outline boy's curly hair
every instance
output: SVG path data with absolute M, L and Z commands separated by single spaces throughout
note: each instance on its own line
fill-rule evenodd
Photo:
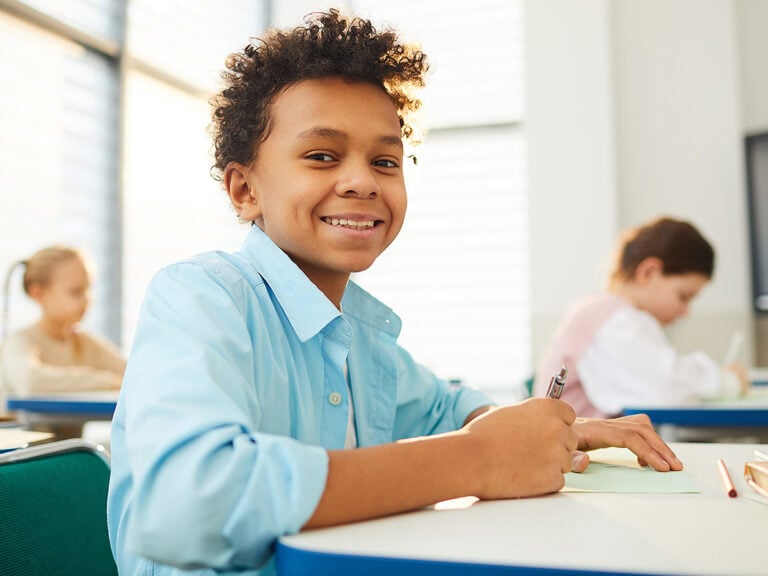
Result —
M 221 180 L 225 168 L 232 160 L 246 165 L 254 158 L 258 147 L 268 136 L 270 120 L 270 104 L 275 96 L 288 86 L 303 80 L 328 77 L 339 77 L 350 81 L 371 83 L 385 90 L 396 106 L 404 139 L 416 140 L 412 115 L 422 104 L 413 94 L 414 90 L 423 86 L 428 67 L 425 55 L 414 45 L 400 43 L 394 30 L 377 31 L 369 20 L 343 17 L 338 10 L 332 9 L 325 13 L 314 13 L 305 17 L 305 25 L 289 30 L 269 30 L 255 43 L 251 42 L 242 51 L 228 56 L 223 74 L 224 88 L 212 101 L 214 108 L 211 127 L 215 157 L 212 173 L 217 180 Z

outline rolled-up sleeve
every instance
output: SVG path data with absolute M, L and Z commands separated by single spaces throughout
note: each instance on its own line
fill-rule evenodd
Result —
M 425 367 L 415 362 L 408 352 L 398 347 L 398 411 L 395 426 L 396 439 L 435 434 L 456 430 L 462 427 L 466 419 L 472 412 L 481 407 L 492 405 L 493 401 L 484 392 L 460 385 L 455 386 L 438 377 Z
M 327 476 L 328 456 L 323 448 L 302 443 L 288 437 L 259 431 L 262 407 L 255 392 L 253 340 L 244 320 L 254 316 L 244 292 L 252 288 L 242 279 L 219 276 L 190 262 L 167 269 L 156 276 L 147 292 L 125 378 L 123 396 L 126 436 L 126 451 L 131 477 L 130 514 L 124 514 L 126 550 L 136 555 L 181 568 L 209 567 L 219 570 L 254 569 L 267 560 L 276 537 L 298 531 L 312 515 L 323 492 Z M 218 286 L 230 280 L 242 286 Z

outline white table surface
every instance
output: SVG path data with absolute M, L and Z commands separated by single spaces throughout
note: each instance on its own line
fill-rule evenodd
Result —
M 516 566 L 524 573 L 548 568 L 582 574 L 604 571 L 613 573 L 642 574 L 765 576 L 768 572 L 768 499 L 759 499 L 743 481 L 743 463 L 754 459 L 754 448 L 766 449 L 765 445 L 680 443 L 672 445 L 701 492 L 682 494 L 592 493 L 561 493 L 536 498 L 475 503 L 463 509 L 430 509 L 337 527 L 309 531 L 281 538 L 278 555 L 281 574 L 292 576 L 291 565 L 293 552 L 314 552 L 335 557 L 359 573 L 365 568 L 365 557 L 398 559 L 391 567 L 395 574 L 409 574 L 409 563 L 413 561 L 468 563 L 461 574 L 483 573 L 483 567 Z M 727 498 L 716 465 L 717 458 L 725 459 L 740 496 Z

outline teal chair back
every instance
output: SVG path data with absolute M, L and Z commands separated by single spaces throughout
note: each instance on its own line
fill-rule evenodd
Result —
M 0 576 L 36 576 L 45 575 L 68 576 L 105 576 L 118 575 L 110 549 L 107 530 L 106 503 L 110 469 L 108 458 L 103 448 L 78 439 L 60 441 L 0 454 Z

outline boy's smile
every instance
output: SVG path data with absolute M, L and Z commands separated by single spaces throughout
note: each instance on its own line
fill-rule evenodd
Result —
M 336 77 L 302 81 L 290 86 L 274 97 L 270 109 L 270 122 L 266 137 L 249 166 L 235 165 L 227 170 L 225 181 L 234 205 L 243 219 L 254 221 L 334 303 L 338 305 L 350 274 L 367 269 L 395 238 L 402 227 L 406 208 L 406 196 L 402 165 L 403 150 L 399 119 L 394 105 L 384 90 L 368 83 L 350 83 Z

